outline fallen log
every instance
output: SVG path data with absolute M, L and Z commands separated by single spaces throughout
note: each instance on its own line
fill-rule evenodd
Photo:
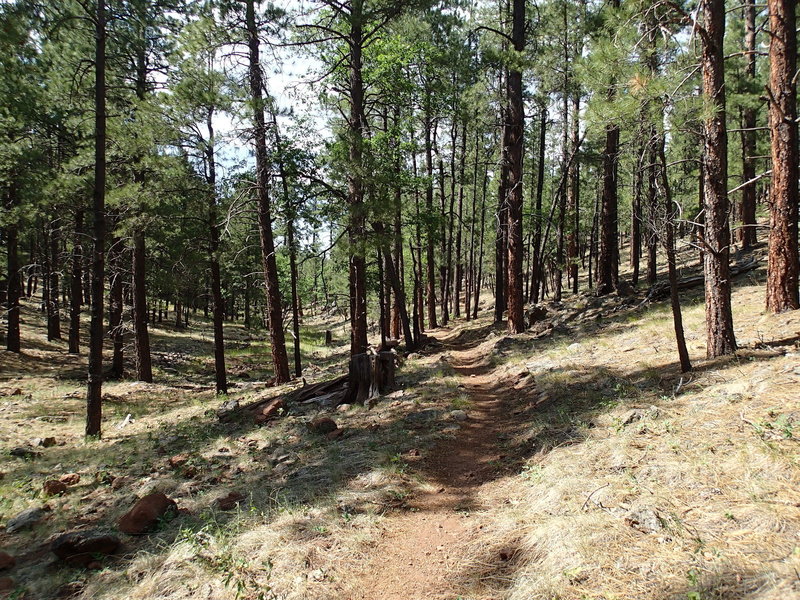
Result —
M 669 281 L 663 281 L 657 283 L 650 287 L 644 299 L 641 304 L 664 299 L 670 296 L 670 286 Z M 703 284 L 705 279 L 703 274 L 679 279 L 677 286 L 679 291 L 696 287 Z M 730 276 L 734 277 L 752 270 L 759 266 L 759 260 L 753 259 L 748 262 L 730 266 Z

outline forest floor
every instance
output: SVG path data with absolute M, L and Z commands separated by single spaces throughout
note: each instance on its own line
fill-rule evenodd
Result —
M 679 373 L 669 303 L 581 294 L 547 306 L 548 317 L 524 334 L 509 337 L 485 309 L 477 321 L 460 320 L 430 333 L 436 341 L 401 360 L 396 389 L 370 407 L 327 408 L 315 402 L 288 406 L 285 414 L 261 427 L 245 417 L 230 423 L 218 420 L 208 322 L 197 318 L 188 331 L 157 325 L 153 337 L 157 383 L 107 382 L 103 440 L 83 440 L 85 358 L 67 357 L 64 343 L 45 340 L 41 316 L 29 303 L 24 310 L 23 356 L 0 352 L 0 523 L 28 508 L 45 508 L 28 528 L 0 533 L 0 550 L 15 556 L 15 567 L 0 571 L 0 582 L 14 598 L 244 599 L 449 600 L 597 599 L 678 600 L 800 598 L 800 311 L 773 316 L 763 311 L 763 267 L 735 278 L 733 304 L 739 353 L 723 359 L 705 360 L 702 288 L 684 293 L 684 316 L 693 372 Z M 226 328 L 233 385 L 227 398 L 246 403 L 284 395 L 300 383 L 278 388 L 267 386 L 269 353 L 258 334 L 233 324 Z M 65 566 L 49 550 L 49 540 L 62 531 L 90 528 L 112 531 L 124 541 L 120 551 L 87 569 Z M 156 489 L 175 499 L 181 511 L 144 536 L 127 536 L 116 531 L 116 521 L 137 499 Z M 345 371 L 347 343 L 326 347 L 321 341 L 329 322 L 309 320 L 302 339 L 308 384 Z M 334 440 L 313 432 L 307 424 L 319 415 L 333 418 L 345 434 Z M 81 476 L 62 496 L 45 496 L 42 483 L 71 472 Z M 243 497 L 232 511 L 218 501 L 234 491 Z M 345 324 L 337 323 L 334 337 L 346 341 Z M 19 447 L 35 453 L 23 459 L 9 453 Z M 46 437 L 56 438 L 52 448 L 36 445 Z

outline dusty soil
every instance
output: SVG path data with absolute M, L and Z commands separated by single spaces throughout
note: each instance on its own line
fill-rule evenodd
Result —
M 479 498 L 481 487 L 495 480 L 507 466 L 500 466 L 507 457 L 498 451 L 498 441 L 520 426 L 519 413 L 536 395 L 536 388 L 528 374 L 522 372 L 515 376 L 498 376 L 486 355 L 486 349 L 478 343 L 484 330 L 463 332 L 468 336 L 439 331 L 438 337 L 444 344 L 442 359 L 451 365 L 458 378 L 458 387 L 469 396 L 470 409 L 456 436 L 437 444 L 415 467 L 417 474 L 433 485 L 432 491 L 417 496 L 408 503 L 404 511 L 385 521 L 382 537 L 371 553 L 372 557 L 365 565 L 351 598 L 362 600 L 403 600 L 442 599 L 455 597 L 458 582 L 454 581 L 453 574 L 465 552 L 464 547 L 479 531 L 480 526 L 473 514 L 484 509 Z

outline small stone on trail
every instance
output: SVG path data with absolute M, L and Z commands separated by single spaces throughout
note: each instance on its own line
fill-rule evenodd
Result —
M 36 507 L 27 509 L 19 513 L 8 521 L 6 525 L 6 532 L 11 533 L 31 526 L 39 522 L 44 517 L 45 513 L 45 509 Z
M 450 416 L 455 420 L 458 421 L 463 421 L 467 420 L 468 417 L 466 412 L 462 410 L 454 410 L 450 412 Z
M 420 354 L 416 353 L 411 353 L 407 355 L 407 359 L 410 360 L 414 360 L 420 358 Z
M 133 535 L 141 535 L 155 528 L 161 518 L 170 512 L 177 512 L 176 502 L 159 491 L 140 498 L 128 512 L 119 519 L 118 526 L 121 531 Z
M 56 480 L 46 480 L 43 485 L 43 491 L 45 495 L 50 496 L 59 496 L 64 494 L 67 490 L 66 484 L 60 481 Z
M 118 490 L 124 487 L 129 484 L 133 481 L 133 477 L 127 476 L 120 476 L 114 478 L 111 484 L 112 490 Z
M 345 412 L 351 408 L 351 404 L 344 403 L 342 404 L 341 404 L 336 408 L 337 412 Z
M 245 499 L 244 495 L 238 492 L 233 491 L 223 497 L 219 497 L 215 502 L 215 505 L 219 510 L 226 511 L 235 509 L 241 501 Z
M 328 417 L 319 417 L 309 422 L 309 428 L 312 432 L 324 435 L 328 434 L 338 429 L 337 423 Z
M 16 559 L 12 556 L 4 551 L 0 551 L 0 571 L 10 569 L 14 567 L 16 563 Z
M 73 567 L 88 566 L 94 563 L 98 563 L 97 556 L 114 554 L 121 544 L 119 538 L 108 532 L 97 530 L 82 531 L 66 532 L 56 537 L 50 544 L 51 551 L 60 559 Z
M 37 447 L 42 447 L 47 448 L 55 446 L 57 442 L 55 437 L 48 437 L 44 438 L 34 438 L 31 443 L 32 446 Z
M 75 485 L 80 482 L 81 476 L 77 473 L 68 473 L 60 476 L 59 481 L 64 484 L 68 486 Z

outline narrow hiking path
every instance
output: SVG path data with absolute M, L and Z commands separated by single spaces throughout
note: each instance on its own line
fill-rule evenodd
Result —
M 485 332 L 472 330 L 472 339 L 465 340 L 451 330 L 438 330 L 435 335 L 444 345 L 437 359 L 449 363 L 458 378 L 460 390 L 470 398 L 466 417 L 454 438 L 440 441 L 415 465 L 414 472 L 428 484 L 431 491 L 419 494 L 408 501 L 404 511 L 387 515 L 384 532 L 358 578 L 351 600 L 440 600 L 455 598 L 458 592 L 463 547 L 478 530 L 475 513 L 482 510 L 479 495 L 481 487 L 499 477 L 503 458 L 501 441 L 513 429 L 517 404 L 523 395 L 514 393 L 520 382 L 510 377 L 497 375 L 482 343 Z

